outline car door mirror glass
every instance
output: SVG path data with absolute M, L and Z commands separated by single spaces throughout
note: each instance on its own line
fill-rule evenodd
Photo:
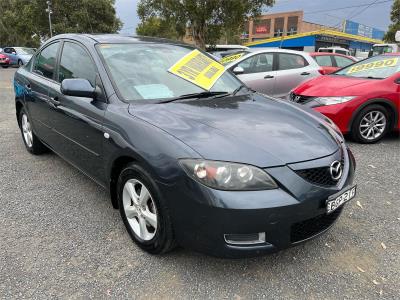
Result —
M 244 69 L 242 67 L 238 66 L 233 69 L 233 73 L 237 75 L 239 74 L 243 74 L 244 73 Z
M 90 98 L 94 98 L 95 94 L 95 90 L 87 79 L 82 79 L 78 78 L 76 79 L 66 79 L 62 81 L 61 86 L 61 93 L 68 96 L 83 97 Z

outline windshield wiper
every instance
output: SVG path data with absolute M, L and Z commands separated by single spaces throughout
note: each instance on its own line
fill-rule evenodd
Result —
M 246 86 L 244 85 L 240 85 L 239 87 L 235 89 L 232 93 L 232 95 L 236 95 L 242 88 L 246 88 Z
M 380 77 L 366 76 L 368 77 L 364 77 L 364 78 L 371 79 L 384 79 Z
M 159 102 L 160 103 L 167 103 L 180 100 L 191 99 L 208 98 L 213 97 L 215 98 L 219 96 L 224 96 L 229 94 L 228 92 L 218 91 L 204 91 L 206 92 L 193 93 L 189 94 L 185 94 L 177 97 L 164 100 Z

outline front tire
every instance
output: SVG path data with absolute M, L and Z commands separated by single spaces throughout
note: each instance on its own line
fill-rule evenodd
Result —
M 10 66 L 6 65 L 2 65 L 2 68 L 8 68 Z
M 30 120 L 26 111 L 23 107 L 19 114 L 19 118 L 18 120 L 22 136 L 23 141 L 27 150 L 31 153 L 37 155 L 41 154 L 47 151 L 47 147 L 43 145 L 43 144 L 37 137 L 33 132 Z
M 129 164 L 120 174 L 117 187 L 119 208 L 122 219 L 130 236 L 139 247 L 152 254 L 160 254 L 165 253 L 173 249 L 175 245 L 173 234 L 172 225 L 165 202 L 164 202 L 155 182 L 152 180 L 150 175 L 140 166 L 136 164 Z
M 354 140 L 361 143 L 375 143 L 382 139 L 385 136 L 389 129 L 390 124 L 389 115 L 386 109 L 380 105 L 374 104 L 366 107 L 359 112 L 354 121 L 352 125 L 352 129 L 351 133 Z

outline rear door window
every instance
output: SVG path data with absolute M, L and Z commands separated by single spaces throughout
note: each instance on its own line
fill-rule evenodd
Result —
M 322 55 L 318 56 L 313 57 L 318 64 L 320 66 L 332 67 L 333 65 L 333 63 L 330 55 Z
M 355 62 L 350 59 L 345 57 L 339 56 L 335 56 L 334 58 L 336 61 L 336 65 L 341 68 L 345 67 Z
M 50 79 L 53 79 L 55 70 L 57 55 L 60 42 L 56 42 L 51 44 L 42 50 L 41 51 L 37 56 L 35 60 L 34 67 L 34 72 L 40 75 Z

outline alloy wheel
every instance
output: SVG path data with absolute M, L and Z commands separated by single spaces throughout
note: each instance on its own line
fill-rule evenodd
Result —
M 374 140 L 380 137 L 384 132 L 386 128 L 387 121 L 386 120 L 386 116 L 380 111 L 370 111 L 362 118 L 360 122 L 359 129 L 360 134 L 364 139 L 369 140 Z
M 156 207 L 153 199 L 149 191 L 143 183 L 135 179 L 130 179 L 125 184 L 123 190 L 123 207 L 126 217 L 131 228 L 137 237 L 144 241 L 150 241 L 156 234 L 158 223 L 158 219 Z
M 33 135 L 30 123 L 26 114 L 23 114 L 21 120 L 21 124 L 23 135 L 25 142 L 29 148 L 31 148 L 33 144 Z

